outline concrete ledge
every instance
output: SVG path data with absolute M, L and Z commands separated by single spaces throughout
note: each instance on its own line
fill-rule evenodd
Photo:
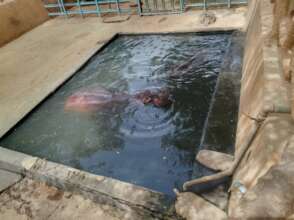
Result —
M 110 178 L 102 176 L 95 175 L 66 166 L 21 153 L 0 147 L 0 168 L 10 171 L 20 173 L 37 180 L 45 182 L 50 185 L 56 186 L 61 189 L 80 193 L 96 201 L 103 202 L 108 202 L 113 200 L 128 204 L 131 206 L 142 208 L 155 213 L 165 213 L 169 212 L 173 200 L 169 197 L 161 193 L 149 190 L 145 188 Z
M 11 186 L 17 182 L 21 180 L 22 176 L 18 174 L 6 171 L 7 170 L 1 170 L 0 168 L 0 193 L 7 189 L 7 188 Z

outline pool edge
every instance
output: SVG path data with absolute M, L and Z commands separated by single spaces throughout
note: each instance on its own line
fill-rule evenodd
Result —
M 106 203 L 115 201 L 126 204 L 132 207 L 136 207 L 147 210 L 149 212 L 167 215 L 174 215 L 173 207 L 173 199 L 167 195 L 139 186 L 108 177 L 93 174 L 61 164 L 49 161 L 22 153 L 4 148 L 0 146 L 0 169 L 5 170 L 23 175 L 35 180 L 54 186 L 60 189 L 69 191 L 81 194 L 85 197 L 97 202 Z

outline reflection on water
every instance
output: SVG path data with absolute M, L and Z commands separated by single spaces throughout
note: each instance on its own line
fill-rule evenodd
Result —
M 81 70 L 71 79 L 34 111 L 20 124 L 4 138 L 0 142 L 2 146 L 51 160 L 101 175 L 112 177 L 147 187 L 170 194 L 173 187 L 177 187 L 190 178 L 194 159 L 200 140 L 204 123 L 224 52 L 227 45 L 229 33 L 216 34 L 155 35 L 145 36 L 122 36 L 118 38 L 97 55 L 92 58 L 88 65 Z M 159 108 L 152 105 L 146 105 L 133 100 L 109 105 L 107 110 L 91 112 L 71 112 L 64 111 L 64 105 L 67 98 L 75 92 L 92 84 L 96 84 L 116 94 L 125 93 L 132 95 L 143 89 L 168 88 L 174 101 L 169 108 Z

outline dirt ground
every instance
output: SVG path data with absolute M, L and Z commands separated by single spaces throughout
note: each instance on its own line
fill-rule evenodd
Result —
M 142 216 L 142 214 L 135 211 L 125 204 L 114 205 L 106 204 L 99 204 L 94 202 L 79 195 L 61 191 L 54 187 L 51 187 L 43 183 L 39 183 L 28 178 L 24 178 L 19 182 L 9 188 L 0 194 L 0 219 L 7 220 L 32 220 L 30 219 L 38 220 L 42 219 L 63 220 L 68 219 L 75 220 L 79 219 L 96 220 L 121 220 L 126 219 L 130 220 L 149 219 L 157 219 L 150 216 Z

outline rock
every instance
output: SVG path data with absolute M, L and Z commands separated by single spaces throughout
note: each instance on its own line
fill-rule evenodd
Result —
M 200 150 L 196 157 L 196 160 L 205 166 L 213 170 L 218 171 L 223 171 L 228 169 L 232 166 L 234 159 L 234 157 L 228 154 L 226 154 L 214 151 L 206 150 Z
M 214 13 L 205 11 L 205 12 L 200 15 L 200 23 L 206 26 L 210 25 L 211 24 L 216 22 L 216 17 Z
M 184 219 L 191 220 L 204 220 L 211 219 L 215 220 L 222 219 L 220 220 L 227 219 L 227 214 L 223 211 L 205 200 L 202 198 L 190 192 L 186 192 L 184 193 L 179 193 L 177 199 L 175 206 L 177 214 L 184 218 Z
M 229 197 L 228 191 L 223 187 L 225 186 L 221 185 L 212 190 L 208 192 L 202 193 L 201 196 L 202 197 L 206 200 L 217 206 L 219 208 L 223 210 L 226 210 L 228 203 L 228 195 Z
M 263 175 L 258 177 L 258 181 L 254 184 L 252 184 L 244 191 L 239 189 L 242 187 L 242 182 L 246 183 L 246 179 L 242 179 L 242 181 L 239 187 L 232 187 L 228 210 L 231 219 L 293 219 L 294 184 L 294 134 L 288 140 L 285 137 L 282 139 L 275 137 L 274 140 L 279 142 L 275 143 L 275 152 L 274 152 L 268 151 L 270 145 L 265 145 L 267 149 L 265 150 L 260 149 L 251 153 L 267 154 L 270 152 L 273 156 L 266 155 L 266 163 L 256 164 L 256 161 L 248 160 L 245 164 L 254 164 L 257 169 L 252 172 L 253 166 L 250 171 L 247 169 L 248 175 L 253 176 L 254 172 L 263 173 Z M 275 159 L 275 164 L 273 164 L 264 172 L 258 170 L 258 166 L 264 169 L 267 163 L 269 164 L 274 157 Z M 272 122 L 270 128 L 283 134 L 284 130 L 280 126 L 279 130 Z M 293 122 L 289 128 L 289 132 L 293 133 Z M 284 149 L 284 152 L 278 153 L 276 148 Z M 262 146 L 261 141 L 257 141 L 257 146 Z M 278 118 L 280 124 L 284 125 L 280 118 Z M 237 174 L 242 178 L 246 175 Z M 290 134 L 285 131 L 285 135 Z M 233 180 L 236 184 L 237 179 Z M 273 139 L 270 143 L 274 143 Z M 284 143 L 280 141 L 284 139 Z

